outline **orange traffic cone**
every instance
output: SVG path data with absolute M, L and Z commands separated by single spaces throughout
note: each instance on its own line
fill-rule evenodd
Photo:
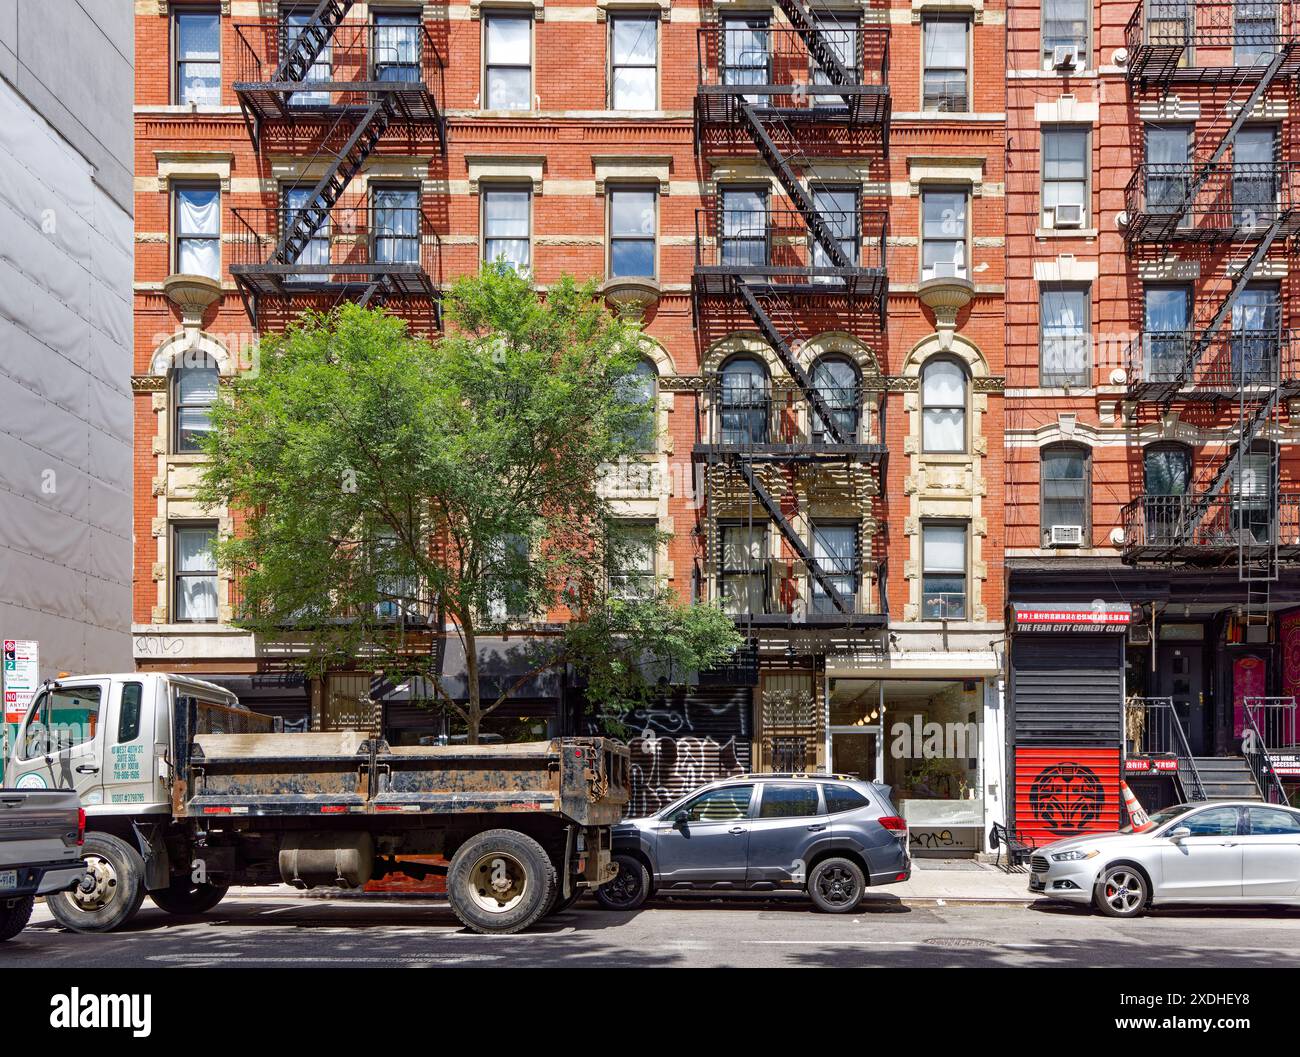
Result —
M 1151 828 L 1153 824 L 1145 810 L 1141 805 L 1125 781 L 1121 780 L 1121 789 L 1125 805 L 1133 832 L 1143 832 Z

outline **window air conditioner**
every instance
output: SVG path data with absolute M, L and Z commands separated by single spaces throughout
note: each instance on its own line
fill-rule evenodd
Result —
M 1054 209 L 1054 228 L 1077 228 L 1082 227 L 1084 210 L 1082 204 L 1058 204 Z
M 1150 645 L 1151 641 L 1151 629 L 1150 625 L 1144 624 L 1130 625 L 1128 632 L 1128 641 L 1130 645 Z
M 1052 64 L 1053 69 L 1060 70 L 1074 70 L 1080 66 L 1078 50 L 1077 45 L 1057 45 L 1053 47 Z
M 1083 541 L 1082 525 L 1052 525 L 1050 529 L 1050 542 L 1052 547 L 1080 546 Z

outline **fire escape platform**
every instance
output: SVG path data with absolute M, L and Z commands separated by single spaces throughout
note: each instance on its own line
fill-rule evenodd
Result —
M 291 296 L 297 294 L 332 294 L 365 288 L 376 283 L 382 286 L 394 297 L 436 297 L 436 291 L 427 272 L 419 264 L 316 265 L 263 263 L 248 265 L 231 265 L 230 270 L 237 283 L 252 296 Z
M 848 464 L 879 465 L 888 456 L 885 444 L 860 442 L 842 443 L 821 443 L 791 442 L 784 443 L 750 444 L 741 448 L 734 445 L 703 443 L 696 443 L 692 450 L 693 460 L 710 465 L 725 465 L 741 460 L 753 463 L 766 463 L 786 465 L 829 466 Z
M 892 99 L 888 85 L 825 85 L 817 84 L 814 90 L 817 97 L 837 96 L 845 101 L 841 104 L 820 101 L 807 105 L 775 105 L 770 102 L 751 104 L 757 117 L 789 123 L 814 123 L 849 129 L 877 128 L 886 136 L 892 113 Z M 740 107 L 748 99 L 760 98 L 768 100 L 793 97 L 790 84 L 763 84 L 759 85 L 699 85 L 696 90 L 696 115 L 701 125 L 733 125 L 737 123 Z
M 433 94 L 425 84 L 417 82 L 366 81 L 313 82 L 306 89 L 303 82 L 236 82 L 233 88 L 243 107 L 260 122 L 331 122 L 342 116 L 360 115 L 368 108 L 366 103 L 293 102 L 290 97 L 323 93 L 372 98 L 386 94 L 391 100 L 398 121 L 416 125 L 432 125 L 441 130 L 444 120 Z

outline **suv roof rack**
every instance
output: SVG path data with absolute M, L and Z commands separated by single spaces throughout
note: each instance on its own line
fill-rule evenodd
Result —
M 739 775 L 727 776 L 729 780 L 740 779 L 808 779 L 854 781 L 858 779 L 854 775 L 817 772 L 750 772 Z

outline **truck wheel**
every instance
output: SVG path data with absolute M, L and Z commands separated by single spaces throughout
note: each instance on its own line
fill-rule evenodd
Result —
M 0 907 L 0 941 L 5 941 L 12 938 L 21 932 L 26 926 L 33 910 L 34 902 L 34 896 L 28 896 L 13 901 L 8 906 Z
M 650 892 L 650 880 L 649 871 L 641 860 L 629 855 L 614 855 L 613 860 L 618 866 L 618 876 L 596 890 L 596 898 L 601 906 L 609 910 L 629 911 L 638 909 L 646 900 Z
M 447 886 L 450 904 L 460 921 L 472 931 L 487 934 L 510 934 L 527 928 L 543 916 L 551 906 L 556 884 L 556 868 L 546 852 L 533 838 L 514 830 L 498 829 L 476 834 L 458 849 L 450 863 Z
M 83 849 L 83 857 L 89 873 L 78 888 L 47 896 L 47 904 L 54 918 L 65 927 L 80 932 L 108 932 L 120 927 L 133 917 L 142 903 L 145 893 L 143 884 L 144 864 L 138 852 L 120 839 L 105 833 L 86 834 Z
M 150 897 L 159 908 L 168 913 L 179 915 L 192 915 L 201 914 L 215 907 L 228 892 L 228 886 L 192 882 L 186 877 L 174 878 L 168 888 L 149 892 Z

